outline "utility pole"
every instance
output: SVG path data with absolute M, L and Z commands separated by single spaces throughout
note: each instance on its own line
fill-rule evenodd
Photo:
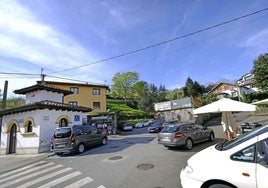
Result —
M 44 83 L 45 74 L 43 74 L 43 70 L 45 69 L 41 68 L 41 84 L 45 84 Z
M 3 111 L 6 107 L 7 94 L 8 82 L 9 81 L 5 81 L 4 90 L 2 104 L 2 109 Z M 2 116 L 0 116 L 0 142 L 1 144 L 1 140 L 2 126 Z

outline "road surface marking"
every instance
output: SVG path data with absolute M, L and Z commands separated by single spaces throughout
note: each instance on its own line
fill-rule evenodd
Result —
M 41 177 L 30 181 L 29 182 L 19 186 L 16 188 L 25 188 L 41 182 L 48 179 L 63 173 L 68 171 L 71 170 L 72 170 L 72 168 L 68 167 L 50 174 Z
M 55 163 L 50 163 L 40 166 L 35 167 L 31 169 L 27 170 L 24 171 L 8 177 L 4 178 L 0 180 L 0 183 L 14 178 L 27 174 L 29 174 L 31 172 L 36 171 L 49 166 L 53 165 Z
M 40 188 L 45 188 L 52 187 L 63 182 L 68 180 L 72 178 L 81 174 L 82 174 L 81 172 L 77 171 L 76 171 L 72 173 L 57 179 L 46 184 L 39 187 Z
M 15 184 L 19 182 L 23 181 L 36 176 L 50 171 L 61 167 L 64 165 L 58 165 L 42 170 L 38 171 L 29 175 L 24 176 L 20 178 L 15 179 L 11 181 L 1 185 L 0 187 L 3 188 L 9 186 L 13 184 Z
M 48 163 L 45 161 L 38 161 L 40 162 L 34 163 L 32 164 L 18 169 L 10 171 L 11 172 L 5 172 L 4 174 L 0 175 L 0 179 L 2 179 L 4 177 L 8 176 L 12 174 L 18 173 L 18 172 L 26 170 L 26 169 L 34 167 L 36 165 L 43 164 L 44 163 Z
M 76 182 L 65 187 L 66 188 L 78 188 L 83 186 L 93 181 L 94 180 L 89 177 L 85 177 L 87 178 L 84 178 Z

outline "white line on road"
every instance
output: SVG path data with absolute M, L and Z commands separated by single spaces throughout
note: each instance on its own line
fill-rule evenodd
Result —
M 49 166 L 53 165 L 55 163 L 50 162 L 52 163 L 50 163 L 40 166 L 35 167 L 28 170 L 22 171 L 24 172 L 16 173 L 15 175 L 9 176 L 0 180 L 0 183 L 14 178 L 27 174 L 29 174 L 31 172 L 36 171 Z
M 11 181 L 1 185 L 0 187 L 3 188 L 17 183 L 28 179 L 39 175 L 50 171 L 58 168 L 64 166 L 62 165 L 58 165 L 42 170 L 38 171 L 29 175 L 24 176 L 20 178 L 15 179 Z
M 55 176 L 63 173 L 68 171 L 72 169 L 73 168 L 67 167 L 69 168 L 65 168 L 59 171 L 57 171 L 53 173 L 41 177 L 28 182 L 29 183 L 26 183 L 17 187 L 18 188 L 25 188 L 41 182 L 42 181 L 46 180 Z
M 93 181 L 94 180 L 89 177 L 85 177 L 87 178 L 84 178 L 76 182 L 65 187 L 66 188 L 79 188 Z
M 98 187 L 96 188 L 106 188 L 106 187 L 102 185 Z
M 31 168 L 36 165 L 40 165 L 41 164 L 46 163 L 46 161 L 38 161 L 40 162 L 34 163 L 32 164 L 18 169 L 10 171 L 11 172 L 5 172 L 4 174 L 0 175 L 0 179 L 2 179 L 4 177 L 8 176 L 12 174 L 19 173 L 17 172 L 23 171 L 27 169 Z
M 46 184 L 39 187 L 40 188 L 47 188 L 52 187 L 61 183 L 68 180 L 81 174 L 81 172 L 77 171 L 72 173 L 57 179 Z

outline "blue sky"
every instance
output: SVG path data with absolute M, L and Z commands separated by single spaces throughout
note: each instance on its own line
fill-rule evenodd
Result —
M 35 84 L 40 78 L 41 69 L 43 68 L 43 73 L 52 76 L 84 81 L 91 83 L 97 83 L 111 85 L 113 75 L 118 72 L 137 71 L 140 79 L 157 86 L 164 85 L 169 89 L 174 89 L 185 85 L 187 76 L 204 85 L 221 80 L 236 80 L 252 70 L 254 60 L 261 54 L 268 52 L 268 10 L 243 19 L 161 45 L 118 58 L 98 63 L 93 63 L 112 57 L 130 52 L 197 31 L 268 7 L 268 0 L 225 0 L 221 1 L 209 0 L 109 0 L 26 0 L 15 1 L 1 0 L 0 13 L 0 57 L 1 73 L 16 73 L 35 74 L 22 76 L 0 74 L 0 87 L 3 91 L 5 79 L 9 81 L 9 92 Z M 44 80 L 57 81 L 66 81 L 47 76 Z

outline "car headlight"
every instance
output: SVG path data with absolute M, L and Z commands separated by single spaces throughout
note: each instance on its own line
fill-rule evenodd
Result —
M 187 164 L 184 168 L 183 171 L 187 174 L 191 174 L 193 171 L 192 167 Z

